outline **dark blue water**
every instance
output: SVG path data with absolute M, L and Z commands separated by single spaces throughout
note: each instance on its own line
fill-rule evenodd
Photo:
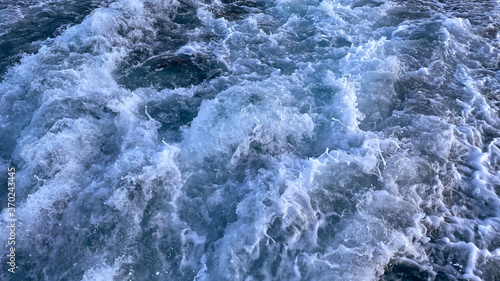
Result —
M 2 280 L 437 280 L 500 280 L 500 4 L 496 1 L 268 1 L 122 0 L 118 1 L 5 1 L 0 4 L 0 149 L 2 225 Z M 18 265 L 15 275 L 7 271 L 7 167 L 16 167 L 16 257 Z

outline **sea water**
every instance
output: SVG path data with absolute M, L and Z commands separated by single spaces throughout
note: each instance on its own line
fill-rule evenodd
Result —
M 415 280 L 500 280 L 500 5 L 498 1 L 411 0 L 407 1 L 363 0 L 213 0 L 121 0 L 115 1 L 27 0 L 0 2 L 0 117 L 1 243 L 2 280 Z M 16 273 L 8 272 L 7 168 L 16 168 Z

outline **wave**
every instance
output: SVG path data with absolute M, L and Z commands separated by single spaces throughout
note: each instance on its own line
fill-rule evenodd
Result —
M 407 1 L 403 3 L 384 1 L 190 1 L 122 0 L 111 3 L 96 3 L 81 22 L 73 18 L 70 25 L 52 38 L 41 41 L 35 53 L 23 56 L 18 65 L 9 64 L 0 84 L 1 167 L 16 166 L 19 269 L 15 276 L 3 271 L 2 278 L 13 280 L 469 280 L 497 280 L 500 276 L 499 228 L 500 144 L 498 6 L 496 2 Z M 8 228 L 1 227 L 0 236 L 9 237 Z M 3 225 L 9 216 L 5 208 L 1 213 Z M 40 40 L 22 36 L 27 41 Z M 3 53 L 11 59 L 14 53 Z

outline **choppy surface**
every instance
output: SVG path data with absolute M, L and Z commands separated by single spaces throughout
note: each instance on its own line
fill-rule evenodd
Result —
M 10 20 L 0 23 L 0 40 L 3 74 L 0 86 L 0 166 L 6 171 L 11 164 L 17 167 L 19 272 L 13 277 L 3 270 L 3 280 L 500 280 L 500 264 L 500 120 L 498 108 L 500 103 L 499 3 L 492 1 L 408 1 L 404 3 L 381 1 L 226 1 L 218 2 L 125 0 L 101 2 L 31 1 L 23 7 L 2 3 L 0 13 Z M 50 24 L 28 25 L 34 21 L 28 12 L 48 4 Z M 36 52 L 19 61 L 22 52 Z M 9 53 L 6 44 L 14 44 L 17 49 Z M 7 228 L 1 227 L 1 237 L 8 237 Z

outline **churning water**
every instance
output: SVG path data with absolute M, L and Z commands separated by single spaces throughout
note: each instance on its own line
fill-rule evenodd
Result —
M 216 0 L 128 0 L 108 1 L 44 0 L 0 1 L 0 108 L 1 252 L 2 280 L 246 280 L 500 280 L 500 2 L 494 1 L 411 0 L 407 1 L 363 0 Z M 16 274 L 7 271 L 7 167 L 16 167 Z

